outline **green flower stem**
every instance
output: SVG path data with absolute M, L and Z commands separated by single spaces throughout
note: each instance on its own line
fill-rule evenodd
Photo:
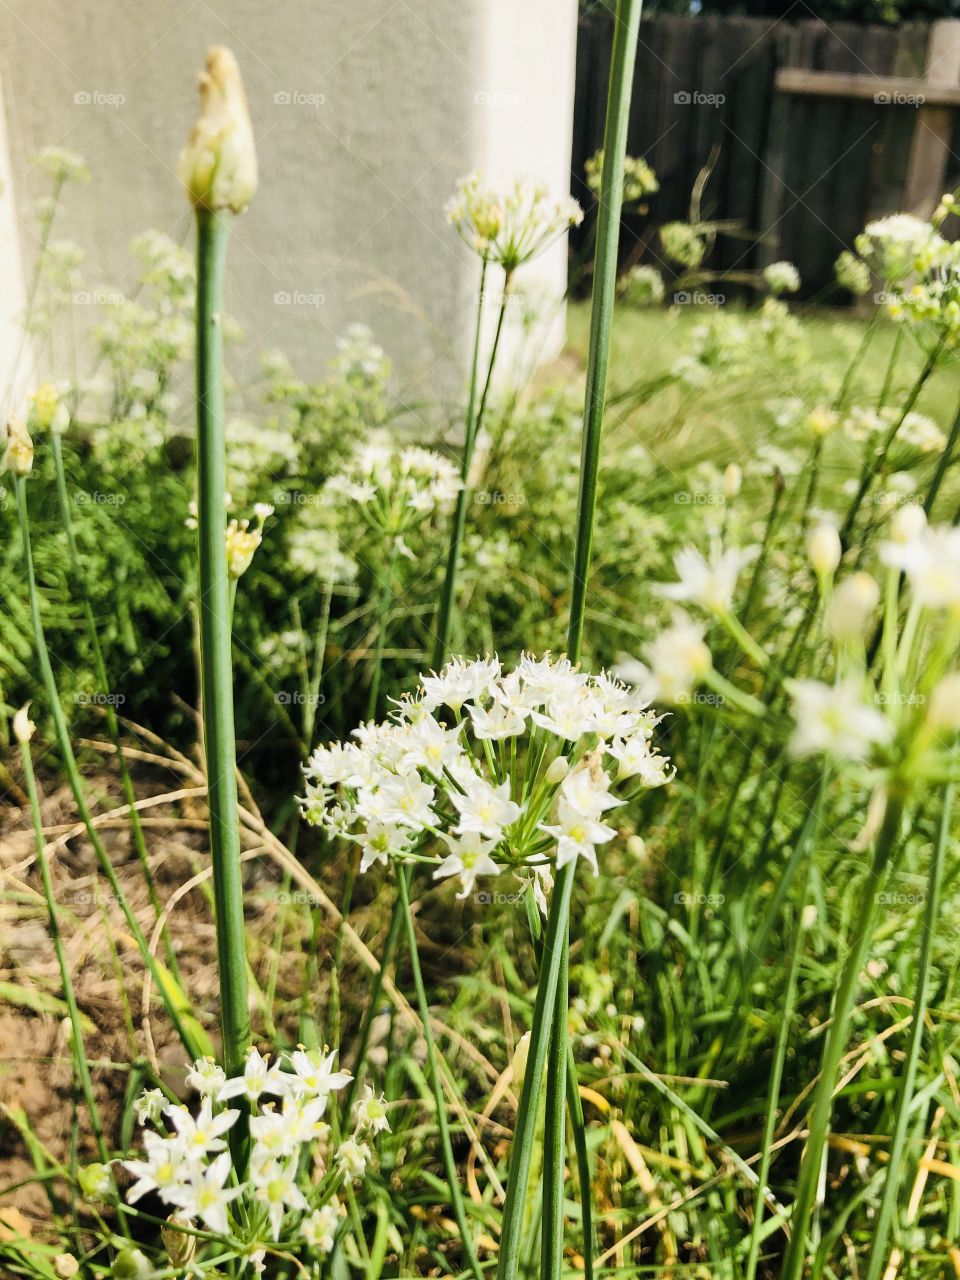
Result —
M 384 578 L 378 594 L 375 650 L 373 671 L 368 695 L 367 718 L 372 720 L 376 717 L 379 698 L 387 624 L 387 618 L 393 602 L 393 580 L 397 555 L 397 534 L 392 540 Z
M 21 749 L 25 781 L 30 804 L 37 858 L 48 916 L 50 933 L 61 977 L 71 1030 L 71 1045 L 74 1061 L 74 1068 L 81 1087 L 101 1161 L 107 1164 L 110 1159 L 102 1123 L 94 1092 L 85 1049 L 83 1029 L 70 970 L 60 933 L 54 889 L 45 847 L 40 806 L 29 743 L 21 742 Z
M 193 1017 L 188 1001 L 174 978 L 155 958 L 131 907 L 92 820 L 58 692 L 41 619 L 29 528 L 25 477 L 21 476 L 15 480 L 18 513 L 28 585 L 30 613 L 38 664 L 67 778 L 78 812 L 101 868 L 162 998 L 169 1016 L 184 1046 L 197 1058 L 208 1048 L 202 1029 Z
M 721 610 L 715 615 L 722 626 L 743 651 L 748 656 L 763 670 L 770 665 L 769 655 L 762 649 L 732 612 L 728 610 Z
M 808 1122 L 808 1139 L 801 1161 L 791 1220 L 791 1235 L 780 1280 L 800 1280 L 806 1257 L 807 1229 L 814 1207 L 822 1160 L 829 1128 L 837 1073 L 846 1042 L 849 1021 L 863 962 L 870 943 L 877 906 L 876 896 L 895 851 L 900 834 L 905 798 L 900 790 L 892 790 L 888 796 L 885 816 L 876 840 L 870 868 L 859 894 L 859 903 L 823 1052 L 821 1067 Z
M 567 647 L 571 662 L 580 662 L 594 529 L 611 332 L 616 292 L 620 222 L 623 197 L 623 169 L 642 0 L 618 0 L 603 145 L 604 161 L 599 196 L 590 335 L 586 379 L 577 522 Z M 576 865 L 574 860 L 559 871 L 553 891 L 545 950 L 547 961 L 546 982 L 550 990 L 550 1033 L 545 1131 L 544 1247 L 541 1268 L 542 1280 L 560 1280 L 563 1258 L 563 1186 L 565 1131 L 563 1101 L 566 1090 L 569 947 L 569 908 Z M 498 1280 L 511 1280 L 511 1254 L 506 1235 L 511 1194 L 525 1191 L 526 1171 L 514 1153 L 504 1223 Z M 539 1096 L 540 1072 L 533 1050 L 535 1037 L 548 1034 L 540 1004 L 545 978 L 541 975 L 523 1095 L 532 1081 Z M 522 1097 L 513 1145 L 520 1155 L 532 1140 L 536 1108 L 525 1111 Z M 581 1197 L 590 1198 L 590 1185 L 581 1188 Z
M 857 490 L 840 530 L 840 541 L 845 550 L 850 546 L 850 539 L 857 514 L 874 480 L 885 464 L 887 456 L 907 416 L 912 410 L 924 386 L 934 370 L 944 345 L 946 335 L 942 335 L 932 349 L 910 391 L 899 415 L 888 431 L 877 454 L 864 465 Z
M 379 1009 L 384 981 L 396 951 L 404 921 L 404 911 L 401 896 L 398 892 L 394 900 L 388 931 L 380 957 L 380 965 L 374 977 L 371 992 L 359 1031 L 355 1058 L 354 1073 L 344 1097 L 343 1114 L 350 1114 L 365 1063 L 373 1022 Z M 408 893 L 412 866 L 405 864 L 398 868 L 398 875 L 406 876 Z
M 926 901 L 924 906 L 922 934 L 910 1031 L 905 1063 L 895 1108 L 895 1122 L 879 1215 L 874 1226 L 867 1280 L 879 1280 L 883 1266 L 884 1252 L 896 1210 L 902 1175 L 902 1166 L 911 1106 L 914 1095 L 929 993 L 933 947 L 949 839 L 954 792 L 952 784 L 944 789 L 937 839 L 929 869 Z
M 91 599 L 77 549 L 66 482 L 61 435 L 57 431 L 51 432 L 56 484 L 61 520 L 65 535 L 73 580 L 78 589 L 94 663 L 94 670 L 99 689 L 103 693 L 108 692 L 108 678 Z M 134 846 L 141 865 L 151 904 L 157 921 L 161 918 L 162 909 L 149 863 L 149 857 L 143 830 L 136 804 L 136 797 L 123 749 L 118 720 L 114 707 L 108 698 L 103 707 L 109 736 L 114 746 L 122 788 L 128 807 Z M 167 963 L 172 973 L 179 978 L 179 968 L 168 930 L 164 923 L 162 936 Z
M 483 257 L 475 327 L 464 441 L 461 464 L 461 488 L 458 494 L 452 523 L 446 570 L 438 613 L 433 661 L 434 668 L 438 671 L 446 659 L 453 616 L 460 557 L 466 522 L 466 513 L 470 498 L 468 483 L 476 442 L 487 404 L 505 318 L 511 280 L 509 272 L 505 277 L 494 337 L 478 411 L 474 412 L 478 379 L 478 363 L 485 285 L 489 262 Z
M 960 406 L 958 406 L 950 431 L 947 442 L 938 459 L 937 465 L 924 501 L 924 510 L 929 518 L 948 468 L 953 460 L 960 430 Z
M 563 954 L 562 935 L 566 932 L 573 881 L 573 864 L 569 864 L 559 873 L 552 893 L 528 1051 L 526 1068 L 518 1108 L 510 1164 L 510 1173 L 502 1219 L 497 1280 L 516 1280 L 518 1268 L 526 1194 L 535 1135 L 538 1106 L 547 1054 L 551 1018 L 555 1005 Z
M 397 867 L 396 880 L 406 934 L 412 973 L 423 1031 L 435 1103 L 437 1122 L 445 1171 L 449 1188 L 453 1213 L 459 1230 L 467 1265 L 475 1280 L 484 1280 L 482 1274 L 466 1215 L 459 1183 L 459 1175 L 452 1147 L 435 1044 L 431 1024 L 430 1010 L 421 970 L 413 916 L 411 912 L 408 885 L 404 867 Z
M 771 1072 L 763 1136 L 753 1221 L 745 1269 L 745 1280 L 755 1280 L 763 1220 L 764 1196 L 767 1189 L 780 1102 L 780 1093 L 786 1056 L 797 997 L 797 983 L 804 933 L 803 906 L 796 927 L 782 1008 L 778 1014 L 780 1025 Z M 802 905 L 806 900 L 806 889 L 800 900 Z
M 242 1073 L 250 1040 L 247 969 L 237 796 L 230 614 L 230 592 L 225 550 L 226 500 L 223 361 L 223 285 L 230 215 L 198 209 L 196 349 L 199 578 L 199 598 L 202 701 L 221 1002 L 224 1067 L 230 1077 Z
M 866 353 L 868 347 L 876 331 L 881 312 L 878 307 L 873 313 L 854 355 L 847 367 L 841 386 L 833 403 L 833 409 L 839 413 L 844 409 L 854 376 L 860 365 Z

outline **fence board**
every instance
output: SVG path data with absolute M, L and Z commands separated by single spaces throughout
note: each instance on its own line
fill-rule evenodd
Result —
M 719 147 L 701 210 L 706 219 L 736 222 L 754 235 L 750 241 L 721 238 L 709 264 L 727 269 L 760 266 L 781 256 L 797 263 L 808 297 L 832 285 L 832 264 L 868 219 L 901 208 L 916 111 L 910 106 L 875 103 L 867 76 L 908 81 L 924 74 L 930 25 L 914 21 L 896 29 L 810 19 L 794 22 L 734 16 L 682 17 L 660 14 L 641 23 L 628 142 L 630 153 L 644 156 L 656 169 L 662 190 L 651 200 L 649 217 L 626 216 L 623 258 L 657 260 L 656 226 L 688 216 L 691 194 L 699 172 Z M 610 14 L 600 12 L 581 19 L 573 164 L 575 193 L 580 195 L 584 161 L 600 145 L 612 35 Z M 832 73 L 832 90 L 851 90 L 835 96 L 780 92 L 774 83 L 781 68 Z M 960 109 L 954 113 L 954 138 L 960 139 Z

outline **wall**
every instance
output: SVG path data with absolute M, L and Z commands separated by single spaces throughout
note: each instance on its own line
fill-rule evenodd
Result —
M 95 175 L 91 186 L 72 189 L 60 231 L 86 248 L 97 282 L 122 292 L 132 279 L 127 244 L 140 230 L 158 226 L 182 242 L 192 238 L 192 219 L 175 174 L 177 156 L 196 111 L 195 77 L 211 42 L 232 46 L 242 66 L 258 139 L 262 189 L 233 235 L 228 305 L 244 326 L 248 341 L 234 357 L 240 371 L 250 371 L 256 350 L 275 346 L 287 352 L 304 375 L 316 374 L 346 325 L 355 319 L 369 323 L 394 360 L 408 400 L 430 400 L 460 391 L 475 299 L 475 263 L 444 221 L 442 209 L 457 177 L 477 167 L 503 180 L 528 173 L 545 178 L 562 194 L 568 191 L 576 0 L 418 0 L 350 0 L 350 4 L 297 0 L 267 5 L 261 0 L 169 0 L 149 5 L 117 0 L 15 0 L 0 9 L 0 69 L 9 135 L 11 177 L 0 212 L 0 264 L 9 283 L 20 268 L 3 236 L 3 213 L 18 218 L 20 249 L 27 271 L 35 248 L 30 202 L 38 190 L 29 159 L 42 145 L 57 144 L 85 155 Z M 565 249 L 558 245 L 537 270 L 555 293 L 563 290 Z

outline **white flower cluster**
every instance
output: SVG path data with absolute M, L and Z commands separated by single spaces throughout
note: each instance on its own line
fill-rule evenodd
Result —
M 960 246 L 940 235 L 933 224 L 909 214 L 901 213 L 868 224 L 856 241 L 856 248 L 862 259 L 884 281 L 888 295 L 883 299 L 891 318 L 931 323 L 948 334 L 955 334 L 960 328 Z
M 301 1049 L 272 1061 L 251 1049 L 243 1075 L 230 1079 L 210 1058 L 195 1062 L 186 1080 L 201 1096 L 201 1104 L 195 1116 L 188 1107 L 169 1101 L 160 1089 L 147 1090 L 138 1101 L 137 1113 L 143 1132 L 144 1158 L 121 1162 L 135 1180 L 126 1197 L 130 1205 L 154 1191 L 185 1225 L 197 1224 L 218 1235 L 242 1242 L 255 1267 L 264 1247 L 281 1242 L 304 1242 L 322 1254 L 331 1251 L 341 1212 L 335 1195 L 340 1186 L 362 1176 L 373 1156 L 368 1140 L 389 1127 L 384 1099 L 367 1086 L 355 1108 L 355 1131 L 331 1151 L 330 1127 L 324 1119 L 330 1095 L 350 1082 L 350 1074 L 334 1069 L 334 1053 Z M 224 1105 L 241 1098 L 250 1109 L 250 1147 L 245 1180 L 239 1180 L 225 1136 L 240 1116 L 240 1109 Z
M 843 423 L 844 432 L 853 441 L 859 443 L 871 440 L 875 436 L 887 434 L 902 416 L 899 411 L 890 406 L 877 410 L 869 406 L 852 406 Z M 912 411 L 903 416 L 896 437 L 899 442 L 922 453 L 941 453 L 946 444 L 946 436 L 933 420 L 926 415 Z
M 356 741 L 318 747 L 305 768 L 307 788 L 302 804 L 307 820 L 361 846 L 363 872 L 377 862 L 428 855 L 439 845 L 444 851 L 433 878 L 460 877 L 462 898 L 472 892 L 478 875 L 495 875 L 508 868 L 527 881 L 532 874 L 541 904 L 553 870 L 582 857 L 597 871 L 596 849 L 616 835 L 603 814 L 624 802 L 613 787 L 631 780 L 642 788 L 662 785 L 671 777 L 668 763 L 650 742 L 658 719 L 634 691 L 603 673 L 595 678 L 578 670 L 568 660 L 523 656 L 514 670 L 504 671 L 497 657 L 466 661 L 455 658 L 437 674 L 422 677 L 414 696 L 402 700 L 389 721 L 365 724 L 354 733 Z
M 437 514 L 450 510 L 462 486 L 458 472 L 451 462 L 438 453 L 417 446 L 395 447 L 387 432 L 373 432 L 356 451 L 344 470 L 327 481 L 324 492 L 336 504 L 345 502 L 353 506 L 377 535 L 396 541 L 401 553 L 411 555 L 403 540 L 403 534 Z
M 471 249 L 488 260 L 499 263 L 508 274 L 543 251 L 570 227 L 579 225 L 583 219 L 583 212 L 578 202 L 567 196 L 554 201 L 545 187 L 518 180 L 507 192 L 500 193 L 484 188 L 479 174 L 471 174 L 459 180 L 445 210 L 448 221 Z

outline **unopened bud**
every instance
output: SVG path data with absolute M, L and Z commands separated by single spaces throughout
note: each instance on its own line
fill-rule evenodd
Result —
M 569 762 L 566 757 L 561 755 L 556 757 L 547 768 L 545 775 L 545 780 L 549 786 L 556 785 L 563 781 L 569 771 Z
M 859 571 L 845 579 L 836 590 L 827 608 L 824 621 L 827 632 L 835 639 L 842 642 L 862 639 L 868 623 L 880 600 L 880 588 L 869 573 Z
M 113 1280 L 150 1280 L 154 1273 L 154 1269 L 143 1252 L 134 1248 L 123 1248 L 116 1254 L 110 1274 Z
M 937 732 L 955 732 L 960 730 L 960 673 L 952 672 L 942 678 L 931 692 L 927 716 L 928 724 Z
M 724 492 L 727 499 L 731 500 L 735 498 L 739 495 L 742 485 L 742 469 L 737 463 L 730 463 L 726 468 L 724 474 Z
M 55 1256 L 53 1260 L 53 1268 L 56 1275 L 60 1280 L 71 1280 L 72 1277 L 76 1276 L 79 1270 L 79 1263 L 76 1257 L 67 1253 L 63 1253 Z
M 35 724 L 30 720 L 28 715 L 30 703 L 28 702 L 15 713 L 13 720 L 13 732 L 18 743 L 24 744 L 30 741 L 35 730 Z
M 830 524 L 821 524 L 812 530 L 809 536 L 807 546 L 810 562 L 819 578 L 824 579 L 832 577 L 841 559 L 842 549 L 838 531 Z
M 27 476 L 32 469 L 34 453 L 32 440 L 23 422 L 13 414 L 9 416 L 6 425 L 6 448 L 3 458 L 3 468 L 16 476 Z
M 523 1083 L 526 1070 L 531 1036 L 531 1032 L 526 1032 L 521 1037 L 517 1044 L 513 1057 L 512 1070 L 513 1085 L 517 1088 L 521 1088 Z
M 194 207 L 212 212 L 227 209 L 239 214 L 247 207 L 257 188 L 257 160 L 247 101 L 236 60 L 231 51 L 223 46 L 214 46 L 208 51 L 205 69 L 200 75 L 201 110 L 190 138 L 180 157 L 179 174 Z
M 175 1214 L 170 1216 L 161 1228 L 161 1239 L 172 1264 L 176 1267 L 185 1267 L 192 1259 L 196 1251 L 197 1237 L 186 1232 L 183 1228 L 192 1226 L 190 1221 Z
M 900 544 L 906 544 L 911 542 L 922 534 L 927 524 L 927 519 L 923 507 L 915 502 L 911 502 L 898 508 L 891 518 L 889 524 L 889 532 L 891 540 Z

